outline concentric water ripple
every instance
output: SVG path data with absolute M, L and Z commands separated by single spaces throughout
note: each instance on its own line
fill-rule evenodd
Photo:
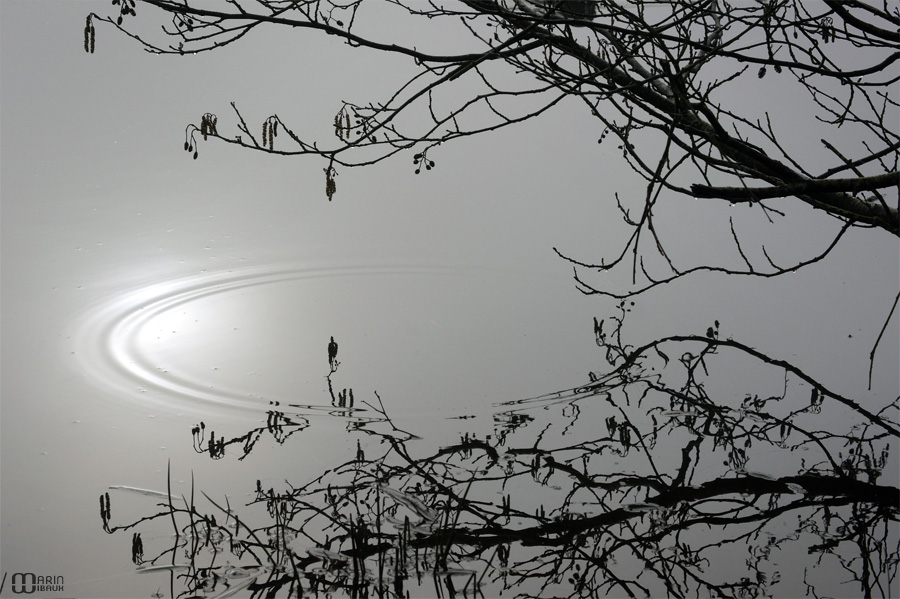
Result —
M 254 379 L 252 366 L 290 358 L 279 348 L 266 355 L 266 330 L 271 337 L 281 328 L 300 328 L 297 323 L 283 322 L 292 313 L 302 315 L 310 309 L 302 304 L 307 293 L 318 294 L 318 313 L 327 309 L 329 290 L 312 284 L 313 279 L 338 278 L 353 280 L 392 276 L 394 281 L 462 273 L 458 268 L 429 266 L 359 266 L 310 268 L 261 268 L 207 273 L 137 288 L 108 299 L 92 309 L 76 326 L 76 352 L 82 372 L 92 383 L 124 400 L 181 409 L 236 408 L 259 410 L 269 405 L 305 403 L 290 391 L 296 381 Z M 324 337 L 308 341 L 321 347 L 324 372 Z M 328 409 L 327 395 L 314 398 Z M 315 411 L 314 401 L 305 406 Z

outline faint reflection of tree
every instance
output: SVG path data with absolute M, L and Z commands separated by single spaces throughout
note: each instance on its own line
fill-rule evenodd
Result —
M 297 415 L 289 415 L 282 411 L 271 409 L 267 411 L 266 425 L 252 430 L 239 436 L 227 439 L 221 436 L 217 437 L 214 431 L 210 431 L 207 436 L 205 423 L 201 422 L 192 429 L 194 450 L 200 453 L 206 453 L 213 459 L 220 459 L 225 457 L 227 447 L 233 445 L 240 446 L 242 453 L 239 459 L 246 457 L 263 435 L 267 433 L 278 443 L 283 443 L 292 435 L 305 429 L 309 426 L 309 421 L 304 417 Z
M 192 428 L 193 446 L 196 453 L 205 453 L 211 458 L 216 460 L 225 457 L 227 448 L 233 445 L 239 447 L 241 454 L 238 460 L 243 460 L 253 449 L 258 441 L 267 435 L 281 445 L 291 436 L 306 429 L 311 425 L 309 419 L 301 414 L 305 410 L 322 410 L 326 413 L 336 416 L 346 417 L 349 431 L 369 421 L 370 417 L 361 414 L 367 411 L 354 408 L 355 401 L 352 387 L 335 392 L 332 376 L 337 372 L 340 362 L 336 360 L 337 344 L 332 336 L 328 346 L 329 372 L 326 377 L 331 404 L 331 409 L 325 406 L 318 406 L 295 403 L 270 402 L 265 426 L 258 427 L 238 436 L 227 439 L 211 430 L 207 433 L 206 424 L 202 421 Z
M 594 324 L 598 342 L 609 366 L 583 387 L 508 404 L 495 416 L 494 434 L 483 438 L 464 432 L 456 443 L 431 451 L 394 425 L 376 393 L 377 404 L 364 403 L 370 415 L 352 426 L 368 450 L 305 483 L 278 490 L 257 484 L 255 496 L 242 510 L 204 495 L 209 505 L 201 510 L 192 497 L 176 500 L 170 491 L 159 512 L 125 525 L 111 526 L 108 493 L 100 498 L 104 529 L 111 533 L 170 519 L 177 533 L 174 546 L 162 548 L 143 568 L 168 569 L 186 588 L 178 597 L 201 591 L 227 596 L 239 584 L 261 596 L 322 596 L 332 592 L 354 597 L 403 597 L 423 592 L 444 597 L 508 594 L 538 597 L 671 596 L 759 597 L 842 592 L 867 597 L 895 597 L 900 551 L 900 493 L 897 486 L 898 399 L 874 412 L 824 386 L 793 365 L 721 336 L 717 321 L 702 335 L 668 337 L 635 349 L 621 342 L 625 305 L 603 333 L 604 322 Z M 730 360 L 754 361 L 771 387 L 759 393 L 722 384 Z

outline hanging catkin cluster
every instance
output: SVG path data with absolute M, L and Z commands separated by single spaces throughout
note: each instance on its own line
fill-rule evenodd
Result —
M 329 201 L 331 201 L 333 196 L 336 191 L 336 183 L 334 178 L 337 174 L 335 169 L 331 166 L 327 167 L 329 168 L 324 169 L 326 174 L 326 187 L 325 191 Z
M 135 7 L 135 0 L 112 0 L 112 5 L 120 5 L 120 13 L 117 19 L 117 25 L 121 26 L 125 17 L 130 15 L 132 16 L 136 16 Z
M 208 138 L 208 135 L 218 135 L 216 126 L 217 122 L 217 116 L 211 113 L 207 113 L 202 116 L 201 123 L 201 132 L 205 142 Z
M 278 121 L 277 117 L 273 116 L 265 120 L 262 127 L 262 146 L 266 147 L 270 150 L 274 150 L 274 139 L 277 135 L 278 125 Z
M 86 24 L 84 30 L 84 50 L 88 53 L 94 53 L 95 47 L 95 29 L 90 14 L 86 19 Z
M 345 106 L 335 115 L 334 119 L 335 133 L 337 137 L 345 141 L 350 138 L 351 124 L 351 120 L 349 112 Z

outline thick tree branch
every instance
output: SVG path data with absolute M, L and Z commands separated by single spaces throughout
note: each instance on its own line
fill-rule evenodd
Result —
M 763 188 L 733 187 L 717 187 L 699 184 L 691 185 L 691 191 L 696 198 L 715 198 L 726 199 L 732 202 L 752 202 L 767 199 L 795 196 L 810 196 L 815 199 L 819 194 L 848 194 L 900 186 L 900 173 L 895 171 L 874 176 L 839 179 L 811 179 Z M 866 222 L 878 221 L 884 223 L 883 227 L 896 234 L 900 234 L 898 226 L 898 212 L 896 208 L 886 207 L 876 202 L 866 202 L 847 197 L 847 217 L 852 218 L 856 217 Z
M 702 198 L 718 198 L 736 201 L 749 201 L 800 195 L 808 195 L 826 192 L 830 193 L 841 192 L 854 193 L 886 188 L 900 185 L 900 173 L 894 172 L 874 176 L 842 179 L 814 179 L 764 188 L 730 187 L 716 187 L 699 184 L 692 185 L 691 190 L 695 197 Z
M 825 0 L 825 3 L 847 23 L 855 27 L 860 30 L 890 42 L 895 43 L 900 43 L 900 31 L 893 31 L 884 29 L 855 16 L 846 9 L 847 2 L 834 0 Z

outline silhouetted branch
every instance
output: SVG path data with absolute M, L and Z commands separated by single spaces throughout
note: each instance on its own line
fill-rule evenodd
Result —
M 279 589 L 340 592 L 352 596 L 404 597 L 412 586 L 426 594 L 513 591 L 519 596 L 605 596 L 613 592 L 738 597 L 778 594 L 781 581 L 814 586 L 813 573 L 834 561 L 863 592 L 884 596 L 896 579 L 900 540 L 900 491 L 888 469 L 889 451 L 898 441 L 897 427 L 882 416 L 896 401 L 875 414 L 831 392 L 790 363 L 770 358 L 732 339 L 719 340 L 719 322 L 702 335 L 673 336 L 635 349 L 621 343 L 622 315 L 607 332 L 599 321 L 594 332 L 611 368 L 584 387 L 505 405 L 495 419 L 498 434 L 482 438 L 466 433 L 457 442 L 431 450 L 391 424 L 379 396 L 376 418 L 349 429 L 374 442 L 340 465 L 303 484 L 278 491 L 257 484 L 255 497 L 243 509 L 262 508 L 265 522 L 204 495 L 216 513 L 204 512 L 191 501 L 168 501 L 167 510 L 125 526 L 111 526 L 108 494 L 100 498 L 103 527 L 109 532 L 148 526 L 161 517 L 176 523 L 176 546 L 148 559 L 151 564 L 182 549 L 191 558 L 182 577 L 188 589 L 207 589 L 226 577 L 222 566 L 198 564 L 201 549 L 241 558 L 244 585 L 275 596 Z M 784 372 L 784 389 L 773 396 L 749 394 L 737 403 L 708 394 L 720 361 L 728 359 L 725 350 Z M 552 407 L 561 408 L 566 425 L 535 419 Z M 792 568 L 781 571 L 772 555 L 792 555 Z M 813 394 L 805 405 L 794 397 L 811 387 Z M 662 347 L 682 352 L 679 360 L 670 360 Z M 757 462 L 770 472 L 749 468 Z
M 349 104 L 340 109 L 354 133 L 337 146 L 301 139 L 279 120 L 295 147 L 258 144 L 241 118 L 242 138 L 216 133 L 214 139 L 279 155 L 317 155 L 328 160 L 329 167 L 373 164 L 405 150 L 417 153 L 458 138 L 493 131 L 525 120 L 495 106 L 498 98 L 516 102 L 528 116 L 539 115 L 566 96 L 581 100 L 594 118 L 621 140 L 624 158 L 650 185 L 645 202 L 651 202 L 657 188 L 688 195 L 693 191 L 670 183 L 647 153 L 653 154 L 652 131 L 662 134 L 673 149 L 671 172 L 693 165 L 694 194 L 735 200 L 794 197 L 841 220 L 880 228 L 899 235 L 896 196 L 871 204 L 851 195 L 896 184 L 898 133 L 892 115 L 898 102 L 890 86 L 898 79 L 891 66 L 900 58 L 893 13 L 866 3 L 812 5 L 798 1 L 732 7 L 715 0 L 701 4 L 678 0 L 645 11 L 642 5 L 602 0 L 592 3 L 515 0 L 463 0 L 447 6 L 399 1 L 389 3 L 394 20 L 407 19 L 412 32 L 418 22 L 446 20 L 472 36 L 472 51 L 448 53 L 424 50 L 425 43 L 403 43 L 367 33 L 369 20 L 378 18 L 359 0 L 243 3 L 237 0 L 220 4 L 153 0 L 127 1 L 114 18 L 91 14 L 85 30 L 86 48 L 91 51 L 96 21 L 111 23 L 153 52 L 171 54 L 215 50 L 238 41 L 252 31 L 288 27 L 300 35 L 327 35 L 363 50 L 410 57 L 419 69 L 385 102 Z M 804 157 L 792 154 L 779 139 L 795 132 L 774 129 L 767 114 L 765 124 L 740 115 L 740 110 L 718 101 L 714 92 L 722 86 L 756 85 L 746 79 L 748 65 L 760 65 L 755 77 L 765 78 L 770 69 L 787 85 L 807 94 L 821 124 L 840 129 L 845 140 L 849 129 L 857 129 L 871 138 L 858 149 L 866 154 L 844 162 L 855 166 L 881 168 L 880 173 L 858 173 L 857 179 L 825 179 L 847 168 L 842 162 L 817 179 L 804 168 Z M 172 20 L 164 29 L 167 40 L 156 41 L 129 31 L 126 23 L 151 9 Z M 470 84 L 469 99 L 437 114 L 431 95 L 462 80 Z M 507 92 L 493 73 L 481 68 L 491 63 L 532 75 Z M 713 176 L 766 183 L 767 187 L 711 186 Z M 850 141 L 843 155 L 854 156 L 857 144 Z M 644 218 L 633 226 L 652 228 L 652 220 Z M 665 248 L 653 234 L 656 249 L 666 258 Z M 473 115 L 483 107 L 494 119 Z M 748 33 L 760 42 L 745 43 Z
M 879 175 L 847 179 L 814 179 L 783 185 L 761 188 L 731 187 L 713 187 L 697 184 L 691 186 L 692 193 L 698 198 L 717 198 L 728 199 L 732 201 L 757 201 L 763 199 L 822 193 L 847 192 L 854 193 L 871 190 L 881 189 L 900 185 L 900 173 L 895 171 Z

